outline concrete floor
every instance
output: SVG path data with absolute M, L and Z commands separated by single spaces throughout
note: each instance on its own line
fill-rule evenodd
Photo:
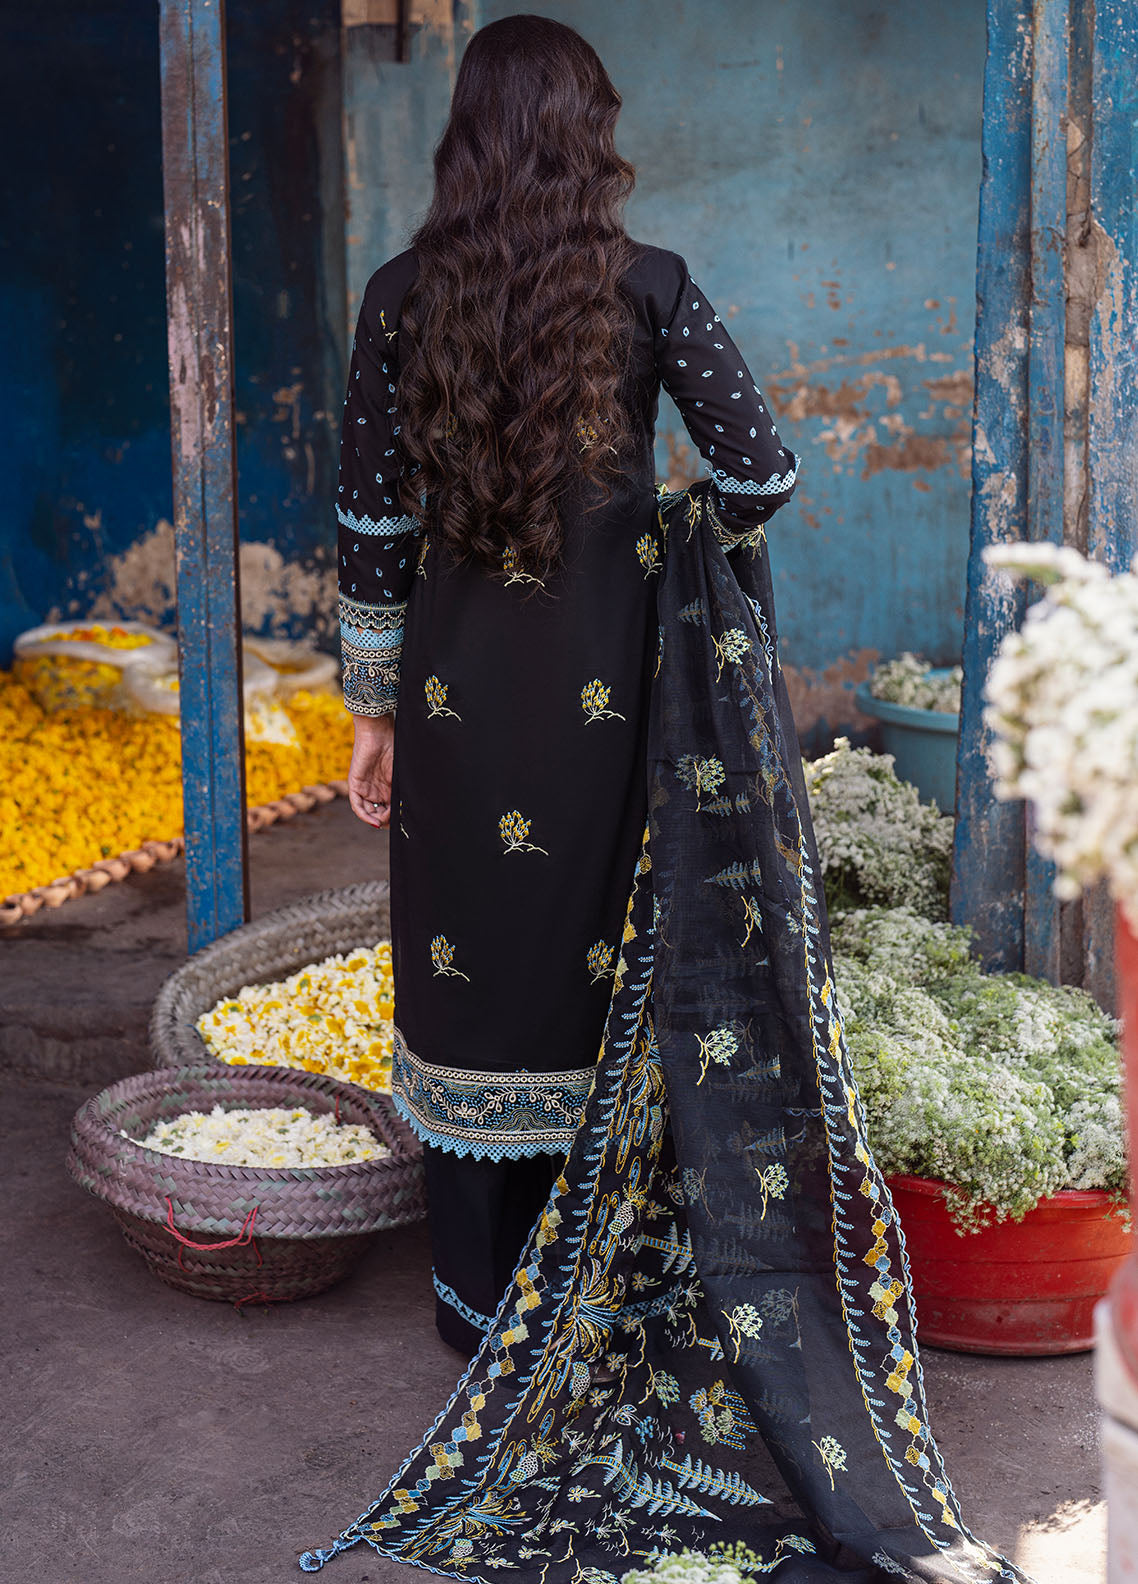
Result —
M 359 1272 L 337 1289 L 307 1302 L 238 1312 L 167 1290 L 129 1252 L 107 1210 L 73 1186 L 62 1170 L 70 1118 L 83 1099 L 109 1081 L 147 1066 L 146 1023 L 154 992 L 185 952 L 180 863 L 128 880 L 0 933 L 0 1073 L 3 1077 L 2 1147 L 8 1188 L 0 1239 L 5 1275 L 0 1294 L 7 1376 L 0 1504 L 0 1584 L 271 1584 L 300 1577 L 296 1553 L 326 1541 L 376 1494 L 454 1385 L 459 1363 L 432 1330 L 428 1255 L 422 1226 L 383 1236 Z M 1090 1355 L 1050 1360 L 997 1360 L 929 1351 L 923 1353 L 934 1421 L 970 1525 L 1033 1571 L 1040 1584 L 1099 1584 L 1106 1575 Z M 338 801 L 251 840 L 254 916 L 317 889 L 385 872 L 385 845 Z M 330 1584 L 397 1584 L 406 1570 L 356 1550 L 328 1568 Z

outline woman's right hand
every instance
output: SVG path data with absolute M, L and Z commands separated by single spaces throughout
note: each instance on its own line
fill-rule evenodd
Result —
M 354 715 L 354 743 L 348 775 L 349 801 L 354 814 L 366 824 L 376 828 L 386 827 L 390 824 L 395 718 L 393 713 L 380 716 Z

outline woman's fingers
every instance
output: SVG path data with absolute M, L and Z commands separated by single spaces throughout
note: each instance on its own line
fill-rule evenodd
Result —
M 365 823 L 377 828 L 386 827 L 390 822 L 393 755 L 393 721 L 391 717 L 370 718 L 356 717 L 356 732 L 351 763 L 348 774 L 349 801 L 354 813 Z
M 390 814 L 389 804 L 385 806 L 380 800 L 371 797 L 355 788 L 349 779 L 349 803 L 355 815 L 365 823 L 377 829 L 386 824 Z

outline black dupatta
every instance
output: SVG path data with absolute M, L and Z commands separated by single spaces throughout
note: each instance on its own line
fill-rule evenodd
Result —
M 663 1553 L 745 1545 L 744 1571 L 796 1584 L 914 1579 L 946 1584 L 1026 1576 L 968 1533 L 928 1424 L 904 1241 L 868 1143 L 832 983 L 826 919 L 796 733 L 777 656 L 770 574 L 762 530 L 727 558 L 706 482 L 660 502 L 668 546 L 659 599 L 660 641 L 649 736 L 649 828 L 636 870 L 600 1064 L 575 1143 L 492 1328 L 445 1409 L 381 1496 L 328 1548 L 305 1553 L 300 1566 L 311 1573 L 361 1540 L 391 1558 L 480 1584 L 518 1572 L 541 1584 L 611 1584 Z

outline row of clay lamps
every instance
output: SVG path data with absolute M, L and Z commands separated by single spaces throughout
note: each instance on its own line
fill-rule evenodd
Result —
M 29 891 L 8 896 L 0 902 L 0 925 L 11 925 L 38 912 L 43 907 L 54 908 L 73 898 L 98 891 L 111 882 L 124 880 L 130 873 L 147 873 L 155 864 L 170 862 L 184 852 L 184 837 L 178 836 L 167 841 L 155 840 L 144 842 L 140 848 L 108 858 Z M 254 806 L 246 811 L 247 828 L 254 833 L 331 801 L 335 796 L 347 796 L 347 781 L 339 781 L 310 785 L 270 803 Z

